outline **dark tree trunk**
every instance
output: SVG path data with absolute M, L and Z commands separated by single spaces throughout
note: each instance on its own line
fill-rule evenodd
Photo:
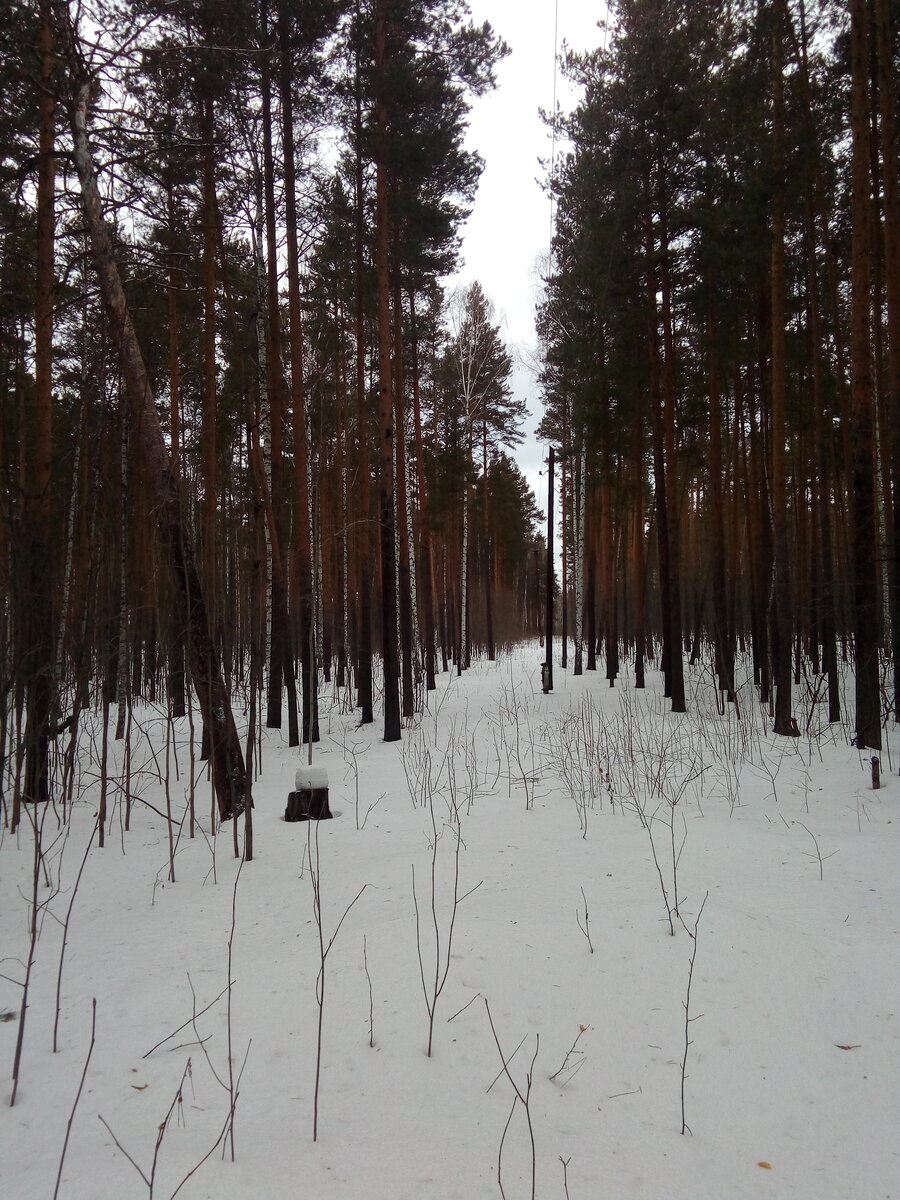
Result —
M 890 605 L 894 683 L 894 715 L 900 721 L 900 192 L 897 132 L 897 85 L 892 50 L 889 5 L 888 0 L 875 0 L 875 22 L 878 71 L 879 120 L 884 204 L 884 246 L 888 339 L 887 395 L 891 450 L 891 506 L 893 514 L 893 573 Z
M 496 654 L 494 628 L 494 614 L 492 568 L 492 543 L 490 517 L 490 486 L 488 468 L 488 450 L 487 425 L 485 421 L 482 431 L 482 447 L 483 493 L 482 500 L 483 522 L 484 558 L 485 613 L 486 631 L 486 648 L 488 661 L 496 661 Z
M 287 542 L 282 514 L 286 512 L 283 471 L 283 447 L 285 416 L 285 382 L 282 365 L 281 315 L 278 282 L 278 242 L 273 141 L 272 90 L 267 3 L 263 0 L 261 7 L 261 25 L 259 37 L 261 49 L 261 83 L 263 147 L 262 164 L 266 257 L 264 302 L 266 311 L 264 335 L 265 341 L 266 376 L 264 384 L 267 392 L 271 438 L 271 484 L 266 483 L 276 518 L 277 549 L 269 532 L 273 563 L 270 599 L 271 621 L 266 698 L 266 726 L 281 729 L 283 683 L 295 680 L 288 607 L 288 589 L 284 565 L 284 552 Z M 281 558 L 282 577 L 276 582 L 274 564 L 276 554 Z
M 176 212 L 173 186 L 169 180 L 167 191 L 168 234 L 171 241 L 168 266 L 169 406 L 171 459 L 173 475 L 179 480 L 181 475 L 181 376 L 178 297 L 180 284 L 176 246 Z M 186 625 L 185 614 L 181 605 L 175 602 L 172 607 L 168 630 L 169 634 L 167 690 L 170 715 L 175 719 L 186 715 L 185 647 Z
M 669 660 L 670 692 L 673 712 L 684 712 L 686 708 L 682 638 L 683 634 L 681 591 L 680 524 L 678 490 L 679 481 L 678 464 L 676 370 L 670 268 L 670 248 L 668 231 L 665 220 L 661 220 L 659 283 L 662 303 L 663 351 L 662 383 L 664 402 L 664 442 L 665 474 L 663 485 L 666 497 L 666 522 L 668 546 L 669 638 L 670 649 Z
M 547 536 L 547 548 L 545 598 L 545 625 L 546 653 L 544 670 L 543 691 L 548 692 L 553 690 L 553 643 L 554 621 L 554 507 L 554 474 L 555 450 L 552 444 L 549 448 L 548 459 Z
M 299 612 L 298 632 L 302 682 L 302 738 L 304 743 L 318 741 L 317 675 L 314 650 L 312 563 L 312 542 L 309 483 L 310 451 L 307 429 L 303 339 L 299 271 L 299 254 L 292 82 L 293 78 L 290 25 L 284 6 L 279 9 L 278 30 L 280 49 L 280 80 L 284 173 L 285 227 L 287 250 L 289 331 L 291 370 L 290 393 L 293 422 L 295 470 L 294 503 L 294 568 Z
M 871 352 L 871 284 L 870 123 L 868 7 L 864 0 L 851 0 L 852 138 L 851 387 L 853 415 L 853 531 L 856 695 L 856 746 L 881 750 L 880 688 L 878 654 L 879 607 L 877 566 L 873 442 L 873 386 Z
M 652 414 L 651 424 L 658 567 L 662 634 L 661 667 L 664 679 L 664 696 L 673 697 L 672 662 L 675 656 L 681 657 L 680 637 L 678 643 L 673 649 L 672 642 L 671 581 L 672 574 L 671 561 L 670 519 L 664 447 L 664 416 L 660 361 L 656 270 L 650 270 L 648 304 L 651 315 L 648 336 L 650 387 Z M 652 263 L 654 252 L 653 238 L 651 234 L 648 240 L 647 253 Z
M 433 559 L 427 484 L 425 474 L 424 451 L 422 431 L 418 351 L 414 292 L 410 290 L 410 312 L 412 351 L 412 379 L 414 414 L 419 526 L 419 566 L 417 592 L 424 631 L 424 649 L 426 690 L 435 690 L 435 629 Z
M 785 187 L 783 178 L 784 140 L 783 34 L 781 4 L 776 0 L 773 36 L 773 147 L 775 166 L 775 183 L 772 206 L 771 295 L 771 445 L 770 458 L 772 539 L 774 576 L 770 609 L 770 633 L 775 691 L 774 732 L 789 737 L 797 730 L 792 716 L 792 674 L 791 663 L 793 620 L 787 523 L 786 469 L 786 392 L 785 295 Z
M 399 628 L 401 660 L 402 716 L 410 719 L 414 712 L 414 701 L 412 616 L 409 511 L 407 503 L 406 409 L 405 404 L 405 379 L 402 330 L 403 316 L 402 294 L 398 282 L 393 280 L 394 351 L 394 406 L 396 461 L 396 498 L 397 540 L 399 544 L 398 582 L 399 600 Z
M 709 489 L 711 532 L 713 637 L 718 685 L 731 702 L 735 700 L 734 679 L 734 644 L 729 622 L 728 581 L 726 565 L 723 471 L 722 420 L 720 384 L 718 311 L 715 280 L 711 273 L 707 280 L 708 292 L 707 327 L 708 380 L 710 418 L 710 482 Z
M 379 398 L 380 474 L 379 478 L 382 573 L 382 654 L 384 669 L 384 741 L 396 741 L 402 736 L 398 671 L 397 586 L 394 513 L 395 495 L 394 470 L 394 407 L 392 365 L 390 253 L 391 229 L 389 172 L 387 159 L 388 111 L 386 92 L 387 39 L 387 0 L 376 0 L 375 17 L 375 63 L 377 79 L 375 110 L 376 201 L 375 260 L 377 299 Z
M 365 225 L 362 144 L 363 130 L 360 49 L 358 43 L 355 48 L 355 248 L 355 332 L 356 348 L 358 524 L 359 532 L 356 542 L 357 588 L 356 659 L 357 696 L 361 724 L 373 724 L 372 616 L 373 541 L 369 444 L 370 428 L 366 373 L 366 345 L 364 311 Z

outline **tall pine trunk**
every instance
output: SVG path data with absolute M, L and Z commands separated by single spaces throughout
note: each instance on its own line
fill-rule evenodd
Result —
M 795 730 L 792 715 L 792 680 L 791 659 L 793 620 L 787 523 L 786 462 L 786 428 L 785 413 L 787 378 L 786 374 L 785 187 L 782 176 L 784 160 L 784 99 L 782 14 L 780 0 L 775 1 L 773 37 L 773 146 L 775 174 L 772 214 L 771 287 L 771 451 L 770 460 L 772 537 L 774 574 L 770 608 L 770 633 L 775 693 L 775 734 L 790 736 Z
M 875 0 L 875 25 L 878 72 L 879 120 L 884 204 L 883 229 L 886 289 L 888 350 L 887 397 L 890 419 L 889 433 L 891 449 L 891 505 L 893 513 L 893 577 L 890 603 L 894 681 L 894 715 L 900 720 L 900 192 L 897 132 L 897 84 L 892 53 L 889 5 L 888 0 Z
M 290 23 L 283 1 L 278 16 L 278 34 L 280 53 L 280 81 L 288 287 L 289 339 L 291 369 L 290 392 L 294 446 L 294 571 L 299 613 L 298 627 L 299 649 L 302 677 L 302 738 L 304 743 L 316 742 L 319 737 L 313 615 L 312 540 L 310 517 L 310 451 L 307 425 L 299 262 L 298 217 L 297 204 Z
M 873 389 L 871 337 L 871 256 L 870 153 L 869 25 L 867 0 L 851 0 L 851 32 L 852 230 L 851 295 L 851 391 L 853 418 L 853 533 L 856 700 L 856 746 L 881 750 L 880 685 L 878 655 L 879 605 L 876 554 L 876 531 L 873 444 Z
M 400 697 L 398 676 L 397 575 L 394 511 L 395 506 L 394 449 L 394 410 L 392 354 L 390 254 L 391 236 L 390 187 L 387 143 L 389 120 L 387 97 L 387 0 L 375 0 L 375 63 L 376 71 L 375 136 L 376 180 L 375 257 L 378 348 L 380 468 L 379 487 L 379 505 L 382 567 L 382 655 L 384 671 L 384 741 L 397 741 L 401 735 Z

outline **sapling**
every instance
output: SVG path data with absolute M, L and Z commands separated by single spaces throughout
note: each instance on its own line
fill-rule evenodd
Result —
M 777 788 L 777 780 L 788 746 L 782 746 L 777 756 L 777 761 L 773 763 L 765 752 L 761 754 L 760 769 L 763 776 L 769 780 L 771 787 L 771 794 L 776 804 L 779 803 Z
M 589 1030 L 589 1026 L 579 1025 L 579 1031 L 565 1057 L 561 1066 L 549 1078 L 550 1082 L 554 1082 L 561 1078 L 560 1088 L 564 1088 L 578 1072 L 586 1061 L 584 1051 L 577 1049 L 578 1044 L 585 1033 Z
M 147 1189 L 147 1200 L 154 1200 L 161 1150 L 173 1116 L 177 1113 L 178 1122 L 183 1124 L 183 1092 L 186 1081 L 191 1078 L 192 1068 L 192 1060 L 188 1058 L 175 1094 L 163 1119 L 157 1127 L 154 1148 L 149 1168 L 146 1172 L 136 1160 L 134 1156 L 127 1151 L 103 1116 L 98 1113 L 98 1118 L 110 1135 L 115 1145 L 139 1175 Z M 184 1186 L 224 1141 L 233 1118 L 233 1109 L 230 1109 L 220 1130 L 211 1146 L 184 1176 L 169 1196 L 169 1200 L 174 1200 Z
M 169 864 L 169 881 L 175 883 L 175 849 L 172 824 L 172 812 L 170 778 L 170 758 L 172 746 L 172 721 L 170 717 L 166 722 L 165 760 L 166 767 L 165 776 L 165 792 L 168 838 Z
M 481 886 L 480 882 L 463 894 L 459 895 L 459 876 L 461 840 L 459 811 L 455 805 L 451 805 L 448 827 L 454 839 L 453 859 L 452 863 L 453 881 L 448 918 L 439 916 L 437 899 L 438 887 L 437 877 L 438 847 L 440 837 L 434 811 L 433 797 L 429 799 L 429 805 L 432 827 L 430 874 L 430 905 L 433 947 L 433 969 L 426 971 L 423 944 L 423 933 L 415 877 L 415 864 L 412 865 L 412 890 L 415 914 L 417 954 L 428 1019 L 427 1056 L 431 1058 L 436 1007 L 448 976 L 457 913 L 460 903 Z
M 673 911 L 666 886 L 653 835 L 651 824 L 655 817 L 647 817 L 644 807 L 639 797 L 634 797 L 634 808 L 638 815 L 642 825 L 648 836 L 653 861 L 656 871 L 667 916 L 670 936 L 674 937 L 675 933 L 673 918 Z
M 494 1024 L 487 998 L 485 998 L 485 1006 L 493 1038 L 502 1062 L 502 1070 L 513 1089 L 514 1097 L 511 1110 L 505 1125 L 498 1153 L 497 1179 L 501 1194 L 505 1196 L 502 1183 L 502 1151 L 508 1129 L 517 1104 L 521 1104 L 525 1112 L 531 1152 L 531 1200 L 536 1200 L 536 1146 L 530 1104 L 535 1064 L 539 1053 L 540 1035 L 535 1033 L 535 1050 L 529 1067 L 526 1073 L 524 1086 L 519 1087 L 509 1070 L 509 1059 L 503 1053 Z
M 45 858 L 60 837 L 65 838 L 69 827 L 55 839 L 47 851 L 43 846 L 43 828 L 49 808 L 49 804 L 29 804 L 25 806 L 33 834 L 33 861 L 31 882 L 28 949 L 22 986 L 22 994 L 12 1072 L 13 1084 L 9 1107 L 15 1106 L 18 1088 L 27 1012 L 29 1001 L 31 980 L 42 917 L 59 890 L 59 877 L 52 886 Z M 44 898 L 40 898 L 41 875 L 46 876 L 48 893 Z
M 52 1046 L 53 1053 L 58 1052 L 58 1030 L 61 1006 L 61 991 L 63 968 L 72 913 L 76 897 L 92 844 L 99 827 L 99 813 L 91 831 L 72 889 L 65 917 L 62 923 L 62 938 L 57 975 Z
M 817 839 L 810 829 L 802 822 L 793 822 L 793 824 L 797 824 L 806 831 L 812 840 L 815 848 L 815 854 L 809 853 L 806 855 L 818 863 L 820 874 L 820 881 L 824 879 L 823 866 L 824 861 L 838 853 L 837 850 L 823 857 Z
M 369 1047 L 374 1049 L 374 1011 L 373 990 L 371 976 L 369 971 L 367 955 L 367 940 L 364 935 L 363 944 L 363 957 L 364 969 L 368 985 L 369 1005 L 368 1027 L 369 1029 Z
M 579 928 L 587 940 L 591 954 L 595 953 L 590 933 L 589 922 L 589 914 L 587 902 L 584 890 L 582 887 L 581 892 L 583 903 L 583 924 L 581 910 L 576 910 L 576 917 Z
M 53 1200 L 57 1200 L 61 1181 L 65 1158 L 77 1108 L 79 1103 L 95 1043 L 96 1029 L 96 998 L 92 998 L 91 1034 L 89 1046 L 72 1109 L 68 1120 L 62 1148 L 53 1196 Z
M 313 1107 L 313 1142 L 317 1141 L 319 1100 L 322 1058 L 326 971 L 327 958 L 349 913 L 365 891 L 367 884 L 363 885 L 345 908 L 333 932 L 326 942 L 323 924 L 319 844 L 318 842 L 320 821 L 308 821 L 309 872 L 313 894 L 313 909 L 318 938 L 319 954 L 319 968 L 316 981 L 316 1000 L 318 1009 Z
M 233 1044 L 233 1025 L 232 1021 L 233 1009 L 233 960 L 234 938 L 236 926 L 236 904 L 239 881 L 246 858 L 242 856 L 235 875 L 232 897 L 231 918 L 227 947 L 227 1015 L 226 1019 L 227 1029 L 227 1052 L 229 1107 L 231 1118 L 228 1128 L 227 1140 L 230 1150 L 231 1161 L 235 1161 L 234 1124 L 234 1116 L 238 1095 L 238 1083 L 235 1078 Z M 237 830 L 238 818 L 233 817 L 233 825 Z M 245 811 L 249 811 L 253 804 L 247 803 Z
M 560 1155 L 558 1160 L 562 1163 L 563 1171 L 564 1191 L 566 1200 L 569 1200 L 569 1192 L 567 1174 L 567 1169 L 572 1157 L 564 1159 Z
M 681 1066 L 680 1089 L 681 1115 L 681 1134 L 692 1132 L 687 1124 L 685 1114 L 685 1082 L 687 1077 L 686 1072 L 689 1048 L 692 1043 L 689 1035 L 691 1023 L 700 1018 L 703 1014 L 691 1018 L 690 1011 L 691 991 L 692 979 L 698 944 L 698 933 L 700 920 L 708 895 L 707 891 L 694 922 L 693 933 L 693 945 L 691 954 L 685 999 L 683 1003 L 684 1013 L 684 1048 Z

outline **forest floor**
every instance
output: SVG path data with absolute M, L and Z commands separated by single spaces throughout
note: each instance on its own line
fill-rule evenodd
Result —
M 900 1196 L 900 871 L 900 738 L 892 726 L 880 791 L 873 791 L 869 762 L 809 699 L 797 701 L 801 738 L 775 740 L 749 686 L 741 689 L 742 715 L 717 713 L 708 671 L 690 674 L 690 713 L 671 716 L 652 672 L 645 692 L 555 667 L 555 692 L 540 693 L 540 649 L 534 643 L 440 680 L 424 717 L 395 745 L 381 742 L 379 726 L 361 728 L 325 688 L 316 763 L 327 768 L 334 821 L 286 825 L 282 814 L 300 757 L 280 731 L 265 731 L 254 808 L 255 857 L 242 865 L 233 857 L 231 824 L 209 837 L 209 785 L 200 773 L 196 796 L 202 827 L 192 841 L 185 820 L 190 769 L 187 722 L 174 722 L 168 752 L 165 714 L 146 707 L 133 713 L 130 831 L 124 832 L 123 743 L 115 743 L 106 848 L 96 848 L 99 728 L 86 727 L 70 819 L 47 807 L 0 844 L 0 1060 L 4 1073 L 0 1127 L 0 1190 L 7 1200 L 126 1200 L 138 1197 L 231 1200 L 479 1200 L 490 1197 L 584 1200 L 729 1200 L 733 1197 L 872 1200 Z M 35 817 L 41 824 L 37 925 L 16 1105 L 8 1108 L 32 913 Z M 165 818 L 167 764 L 176 827 L 173 884 Z M 57 1054 L 52 1051 L 63 930 Z

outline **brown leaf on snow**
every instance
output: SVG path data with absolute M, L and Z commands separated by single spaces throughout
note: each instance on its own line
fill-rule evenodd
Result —
M 143 1085 L 130 1085 L 133 1090 L 139 1090 L 137 1091 L 145 1090 L 149 1085 L 145 1084 Z
M 764 1161 L 760 1161 L 757 1165 L 761 1168 L 768 1170 L 772 1170 L 772 1165 L 768 1162 Z
M 849 1051 L 855 1049 L 860 1048 L 860 1044 L 835 1044 L 836 1048 L 840 1049 L 844 1051 Z

